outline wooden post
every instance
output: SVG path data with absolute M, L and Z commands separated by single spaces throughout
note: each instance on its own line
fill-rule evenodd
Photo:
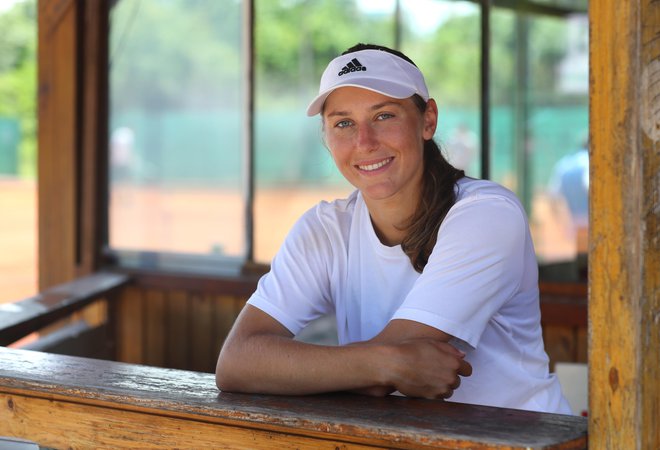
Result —
M 38 122 L 38 194 L 39 248 L 38 252 L 39 290 L 71 280 L 76 276 L 77 248 L 77 206 L 78 186 L 76 178 L 78 159 L 77 150 L 78 146 L 76 128 L 78 117 L 77 89 L 78 75 L 76 68 L 77 54 L 77 3 L 73 0 L 38 1 Z
M 102 186 L 106 186 L 107 110 L 106 105 L 107 83 L 107 0 L 88 2 L 80 0 L 38 0 L 39 88 L 38 92 L 39 118 L 38 186 L 39 198 L 39 290 L 70 281 L 76 277 L 90 273 L 97 268 L 100 255 L 105 203 Z
M 593 449 L 660 449 L 660 290 L 660 3 L 653 0 L 598 0 L 590 2 L 590 70 L 591 198 L 589 298 L 589 389 L 590 401 L 589 442 Z

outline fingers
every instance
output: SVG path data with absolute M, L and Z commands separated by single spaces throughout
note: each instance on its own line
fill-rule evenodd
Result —
M 469 369 L 470 374 L 471 372 L 471 367 L 468 362 L 462 361 L 461 367 L 455 376 L 455 381 L 447 387 L 446 391 L 440 395 L 440 398 L 447 399 L 453 396 L 454 391 L 456 391 L 460 387 L 461 383 L 461 377 L 458 375 L 462 369 L 466 364 Z
M 402 370 L 393 382 L 394 386 L 402 393 L 407 396 L 437 399 L 447 399 L 453 396 L 454 391 L 461 386 L 461 376 L 471 376 L 473 367 L 464 359 L 465 354 L 445 342 L 427 339 L 414 339 L 400 344 L 404 357 L 402 361 L 404 366 L 399 366 Z
M 460 366 L 457 372 L 459 375 L 466 376 L 471 376 L 472 372 L 472 367 L 467 361 L 463 360 L 460 361 Z

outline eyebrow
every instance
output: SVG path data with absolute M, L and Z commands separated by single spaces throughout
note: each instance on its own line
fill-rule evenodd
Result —
M 373 111 L 377 110 L 389 105 L 401 106 L 401 102 L 399 101 L 388 100 L 371 106 L 369 109 Z M 328 112 L 327 117 L 344 116 L 350 115 L 350 111 L 333 111 L 329 113 Z

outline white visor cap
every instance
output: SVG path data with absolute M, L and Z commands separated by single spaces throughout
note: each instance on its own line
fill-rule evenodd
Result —
M 422 73 L 415 65 L 397 56 L 386 51 L 369 49 L 355 52 L 340 56 L 332 60 L 324 72 L 321 78 L 318 96 L 308 105 L 307 116 L 313 116 L 320 113 L 327 97 L 337 88 L 350 86 L 367 89 L 394 98 L 403 99 L 418 93 L 426 102 L 429 98 L 428 90 Z

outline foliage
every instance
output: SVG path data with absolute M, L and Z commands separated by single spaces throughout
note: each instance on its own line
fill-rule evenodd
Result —
M 328 61 L 334 58 L 350 47 L 359 42 L 377 43 L 392 46 L 394 25 L 392 15 L 366 15 L 360 12 L 354 0 L 282 0 L 278 1 L 262 0 L 256 2 L 256 45 L 257 85 L 260 93 L 259 98 L 266 102 L 263 107 L 267 108 L 271 105 L 281 107 L 287 96 L 299 97 L 306 102 L 317 88 L 319 79 Z
M 111 13 L 111 85 L 113 89 L 113 108 L 120 110 L 135 108 L 158 109 L 196 107 L 221 104 L 236 107 L 243 83 L 241 41 L 241 2 L 237 0 L 212 1 L 206 0 L 172 0 L 161 2 L 123 0 L 116 4 Z M 280 107 L 282 99 L 300 94 L 309 99 L 311 85 L 315 86 L 327 61 L 359 41 L 372 41 L 393 45 L 393 19 L 391 15 L 367 16 L 360 14 L 354 0 L 256 0 L 255 5 L 256 86 L 268 95 L 258 96 Z
M 110 69 L 113 111 L 218 108 L 239 109 L 245 78 L 242 70 L 242 0 L 123 0 L 115 3 L 111 12 Z M 313 96 L 321 73 L 328 61 L 356 42 L 369 42 L 394 46 L 394 13 L 366 13 L 358 8 L 357 0 L 255 0 L 255 77 L 259 110 L 297 110 Z M 480 31 L 479 8 L 475 6 L 474 13 L 451 16 L 429 34 L 417 34 L 411 30 L 404 30 L 402 49 L 424 70 L 431 91 L 443 107 L 462 106 L 477 107 L 479 100 Z M 22 134 L 20 150 L 23 172 L 35 166 L 36 134 L 36 0 L 22 0 L 0 15 L 0 115 L 19 117 Z M 495 8 L 491 17 L 491 100 L 494 105 L 511 103 L 521 83 L 516 77 L 517 34 L 515 13 Z M 529 85 L 533 96 L 542 101 L 542 93 L 553 93 L 556 79 L 554 68 L 564 55 L 566 36 L 561 19 L 533 19 L 529 20 Z
M 241 73 L 240 69 L 241 47 L 240 1 L 177 0 L 159 1 L 122 0 L 115 5 L 111 13 L 110 57 L 111 71 L 111 85 L 116 94 L 112 96 L 114 102 L 113 107 L 120 110 L 134 108 L 159 109 L 195 107 L 202 108 L 219 104 L 235 107 L 240 93 Z
M 525 20 L 527 24 L 527 43 L 529 50 L 527 57 L 528 85 L 532 96 L 538 97 L 540 92 L 546 95 L 555 93 L 557 78 L 555 69 L 566 52 L 566 25 L 562 20 L 532 16 L 518 16 L 510 10 L 494 9 L 491 16 L 490 57 L 490 78 L 491 102 L 492 106 L 510 104 L 523 85 L 523 80 L 519 79 L 516 69 L 519 47 L 522 43 L 516 30 Z M 479 93 L 481 55 L 480 44 L 480 14 L 475 7 L 475 13 L 452 17 L 439 27 L 429 37 L 418 37 L 410 35 L 404 46 L 414 49 L 410 54 L 419 66 L 423 67 L 431 92 L 444 105 L 479 105 Z
M 0 116 L 18 118 L 21 131 L 21 140 L 19 146 L 19 156 L 20 162 L 19 173 L 24 176 L 34 177 L 36 170 L 36 19 L 36 5 L 35 0 L 25 0 L 16 4 L 0 16 Z
M 117 93 L 115 107 L 166 108 L 220 104 L 237 105 L 243 83 L 241 41 L 241 2 L 237 0 L 212 1 L 206 0 L 171 0 L 160 2 L 133 0 L 123 0 L 114 7 L 111 18 L 112 87 Z M 302 99 L 309 99 L 327 62 L 357 42 L 370 42 L 394 46 L 394 13 L 366 13 L 358 8 L 357 0 L 255 0 L 256 86 L 261 109 L 295 105 Z M 404 34 L 403 46 L 423 69 L 436 96 L 446 105 L 477 105 L 479 100 L 480 46 L 480 9 L 475 6 L 474 13 L 451 16 L 428 35 Z M 519 37 L 516 33 L 517 21 L 514 13 L 508 10 L 494 9 L 491 19 L 491 99 L 494 104 L 509 103 L 521 81 L 516 79 L 516 58 Z M 565 40 L 561 21 L 529 19 L 530 83 L 534 89 L 552 91 L 556 76 L 553 69 L 563 55 Z

